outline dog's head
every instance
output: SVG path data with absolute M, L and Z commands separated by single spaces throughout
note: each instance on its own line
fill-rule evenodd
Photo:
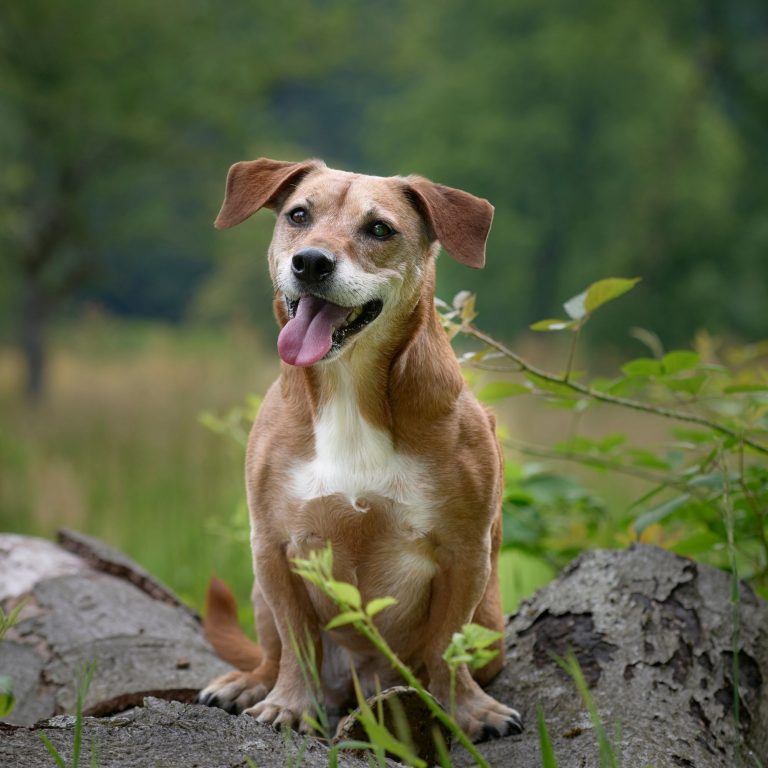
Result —
M 278 319 L 283 325 L 277 346 L 282 360 L 293 365 L 306 366 L 337 357 L 369 329 L 380 328 L 412 311 L 420 295 L 426 274 L 440 242 L 449 255 L 469 267 L 482 268 L 485 260 L 485 245 L 494 212 L 491 204 L 466 192 L 434 183 L 422 177 L 376 177 L 328 169 L 319 159 L 295 163 L 261 159 L 234 164 L 229 171 L 224 202 L 215 224 L 218 229 L 235 226 L 265 206 L 278 214 L 269 254 L 270 273 L 278 296 Z

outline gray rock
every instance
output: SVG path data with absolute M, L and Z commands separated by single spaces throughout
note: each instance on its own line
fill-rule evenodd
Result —
M 246 714 L 236 717 L 218 709 L 148 698 L 142 707 L 108 718 L 84 717 L 81 765 L 89 765 L 91 749 L 95 750 L 100 768 L 246 768 L 249 759 L 257 768 L 299 766 L 306 768 L 326 768 L 330 750 L 318 740 L 293 733 L 281 733 L 260 724 Z M 61 716 L 38 724 L 33 728 L 0 728 L 0 768 L 50 768 L 54 764 L 40 737 L 41 732 L 52 742 L 67 764 L 71 764 L 74 718 Z M 342 768 L 363 768 L 367 762 L 353 754 L 341 753 L 338 764 Z
M 739 727 L 733 716 L 733 631 L 730 575 L 654 547 L 639 545 L 623 551 L 592 551 L 578 558 L 556 579 L 523 605 L 508 623 L 506 667 L 488 690 L 499 699 L 521 710 L 528 727 L 522 735 L 480 745 L 491 766 L 541 767 L 535 709 L 541 706 L 560 768 L 579 768 L 599 765 L 595 731 L 573 683 L 553 659 L 572 650 L 579 661 L 609 735 L 620 725 L 621 765 L 630 768 L 750 768 L 768 763 L 768 604 L 742 584 L 739 607 Z M 473 764 L 458 748 L 453 749 L 457 767 Z
M 206 640 L 196 615 L 165 591 L 153 593 L 125 576 L 130 570 L 130 561 L 121 555 L 121 576 L 96 570 L 97 561 L 85 562 L 47 542 L 26 537 L 0 536 L 0 573 L 9 569 L 8 562 L 25 562 L 22 579 L 17 579 L 6 600 L 0 601 L 5 609 L 25 600 L 20 620 L 0 645 L 0 673 L 12 677 L 18 703 L 6 722 L 25 725 L 74 709 L 78 681 L 85 666 L 95 661 L 97 668 L 85 702 L 86 714 L 109 714 L 140 704 L 147 695 L 190 701 L 210 679 L 231 669 L 218 658 Z M 34 578 L 34 567 L 38 567 L 39 579 Z

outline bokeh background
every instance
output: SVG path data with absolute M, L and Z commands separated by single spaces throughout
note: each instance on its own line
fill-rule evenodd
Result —
M 263 2 L 187 0 L 5 0 L 0 18 L 0 529 L 50 535 L 61 525 L 79 528 L 120 546 L 198 606 L 212 570 L 234 583 L 244 603 L 250 576 L 244 517 L 240 427 L 278 369 L 264 254 L 272 222 L 268 211 L 230 232 L 213 231 L 228 165 L 240 159 L 322 157 L 332 166 L 385 175 L 416 172 L 489 198 L 497 207 L 485 271 L 475 273 L 441 259 L 438 294 L 447 299 L 463 288 L 478 293 L 479 325 L 544 363 L 560 354 L 559 346 L 527 332 L 529 323 L 561 313 L 560 304 L 599 277 L 642 276 L 642 284 L 591 323 L 581 361 L 599 372 L 643 352 L 631 328 L 646 328 L 671 348 L 688 345 L 698 332 L 743 342 L 768 337 L 768 6 L 761 0 L 649 2 L 494 0 L 424 2 L 401 0 Z M 562 414 L 539 414 L 534 407 L 502 404 L 504 429 L 546 441 L 565 429 Z M 506 607 L 552 573 L 551 563 L 511 551 L 505 567 Z M 606 508 L 627 506 L 627 482 L 598 477 L 596 489 Z M 651 443 L 660 433 L 646 418 L 621 425 Z M 605 543 L 620 543 L 624 532 L 617 528 Z

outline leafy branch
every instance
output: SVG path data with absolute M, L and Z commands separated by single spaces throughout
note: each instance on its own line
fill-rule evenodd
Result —
M 461 325 L 461 332 L 484 343 L 515 363 L 519 371 L 532 374 L 536 379 L 566 388 L 576 394 L 588 397 L 596 401 L 652 414 L 661 417 L 689 423 L 708 428 L 735 441 L 740 442 L 758 452 L 768 456 L 768 446 L 749 438 L 742 433 L 706 417 L 607 393 L 572 380 L 567 370 L 566 375 L 556 375 L 543 370 L 532 364 L 500 342 L 471 324 Z
M 572 409 L 574 417 L 567 440 L 552 447 L 532 445 L 502 437 L 505 443 L 524 455 L 574 462 L 588 468 L 620 473 L 650 484 L 651 489 L 629 505 L 629 511 L 642 507 L 631 523 L 634 535 L 673 516 L 690 521 L 683 541 L 688 554 L 705 554 L 713 564 L 734 568 L 734 562 L 723 560 L 723 552 L 732 550 L 723 527 L 723 508 L 732 507 L 741 573 L 746 577 L 768 584 L 768 468 L 763 462 L 768 450 L 768 374 L 762 361 L 768 354 L 768 341 L 719 350 L 707 334 L 697 335 L 697 350 L 675 350 L 665 353 L 660 338 L 648 331 L 633 328 L 630 334 L 648 347 L 654 357 L 640 357 L 626 362 L 617 378 L 585 380 L 574 368 L 577 346 L 594 311 L 635 287 L 638 279 L 609 278 L 597 282 L 564 304 L 567 318 L 542 320 L 530 326 L 536 331 L 571 333 L 564 374 L 542 369 L 482 330 L 473 322 L 477 316 L 475 296 L 463 291 L 449 305 L 437 303 L 449 338 L 462 334 L 483 343 L 482 348 L 462 354 L 460 363 L 499 375 L 520 373 L 522 380 L 497 379 L 483 385 L 476 394 L 482 401 L 491 402 L 519 395 L 537 396 L 552 405 Z M 552 521 L 559 516 L 594 536 L 600 529 L 604 508 L 601 502 L 583 490 L 554 475 L 516 482 L 508 473 L 505 497 L 516 512 L 506 520 L 505 546 L 525 548 L 552 563 L 552 545 L 558 541 Z M 625 446 L 626 434 L 616 434 L 594 439 L 579 434 L 580 416 L 589 406 L 600 403 L 681 423 L 671 430 L 674 439 L 661 449 Z M 573 556 L 573 537 L 561 541 L 563 557 Z M 678 493 L 648 506 L 654 497 L 670 490 Z

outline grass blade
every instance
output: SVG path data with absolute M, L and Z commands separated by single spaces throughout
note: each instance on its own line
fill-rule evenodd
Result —
M 556 759 L 549 734 L 545 722 L 542 708 L 538 705 L 537 710 L 537 723 L 542 761 L 542 768 L 558 768 Z
M 67 768 L 66 764 L 55 747 L 45 734 L 41 732 L 39 735 L 43 743 L 55 762 L 58 768 Z

